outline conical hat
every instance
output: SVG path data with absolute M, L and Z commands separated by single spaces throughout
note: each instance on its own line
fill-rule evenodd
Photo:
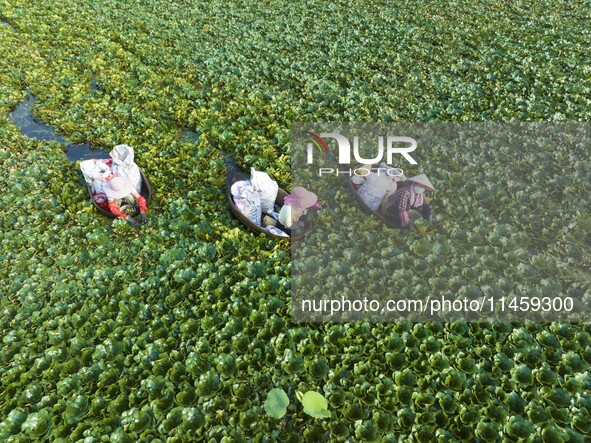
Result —
M 425 174 L 422 174 L 415 176 L 408 179 L 406 180 L 417 184 L 418 185 L 423 187 L 427 190 L 431 191 L 435 191 L 434 187 Z

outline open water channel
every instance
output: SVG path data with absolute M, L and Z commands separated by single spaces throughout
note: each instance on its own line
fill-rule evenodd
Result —
M 82 160 L 93 158 L 110 158 L 108 153 L 99 149 L 94 149 L 88 144 L 72 144 L 65 138 L 56 132 L 55 127 L 46 124 L 40 121 L 33 116 L 32 109 L 36 102 L 34 97 L 28 88 L 26 88 L 27 98 L 22 102 L 10 113 L 13 121 L 21 130 L 22 134 L 28 137 L 46 141 L 52 141 L 67 145 L 67 150 L 66 154 L 69 160 L 73 161 Z

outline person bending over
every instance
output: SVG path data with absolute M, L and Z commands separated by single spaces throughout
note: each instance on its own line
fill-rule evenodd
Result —
M 130 181 L 124 177 L 113 177 L 104 188 L 104 191 L 107 197 L 109 210 L 116 216 L 124 219 L 129 222 L 132 226 L 138 226 L 139 222 L 121 210 L 121 204 L 130 204 L 139 206 L 140 215 L 140 219 L 142 223 L 147 221 L 146 210 L 147 212 L 147 202 L 133 187 Z
M 431 208 L 425 196 L 425 191 L 435 191 L 431 183 L 425 174 L 420 174 L 407 180 L 408 185 L 399 189 L 389 196 L 384 204 L 384 212 L 386 216 L 400 226 L 406 228 L 412 227 L 414 220 L 422 217 L 430 221 L 431 219 Z

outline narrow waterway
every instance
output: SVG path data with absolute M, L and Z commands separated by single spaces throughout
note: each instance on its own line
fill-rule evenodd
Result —
M 66 138 L 58 134 L 53 126 L 45 124 L 34 117 L 32 113 L 32 108 L 36 102 L 34 97 L 28 88 L 26 88 L 27 98 L 14 109 L 10 114 L 13 121 L 20 129 L 23 135 L 39 140 L 47 141 L 51 141 L 67 145 L 67 156 L 69 160 L 74 161 L 95 158 L 110 158 L 108 153 L 99 149 L 94 149 L 88 144 L 72 144 L 68 142 Z

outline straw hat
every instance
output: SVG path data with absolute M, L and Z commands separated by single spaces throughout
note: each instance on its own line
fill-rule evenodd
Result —
M 425 174 L 421 174 L 407 179 L 407 181 L 412 182 L 424 188 L 429 191 L 435 191 L 434 187 Z
M 115 177 L 108 182 L 107 186 L 105 186 L 104 191 L 107 197 L 114 199 L 119 199 L 124 197 L 132 193 L 133 189 L 132 185 L 130 181 L 123 177 Z
M 317 195 L 309 191 L 302 187 L 296 187 L 292 189 L 290 201 L 290 206 L 302 209 L 308 208 L 314 205 L 317 201 Z

